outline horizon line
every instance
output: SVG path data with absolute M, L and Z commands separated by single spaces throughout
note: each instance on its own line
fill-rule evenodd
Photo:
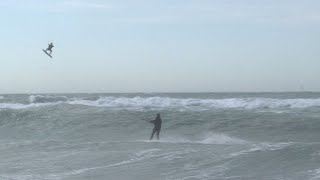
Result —
M 224 91 L 226 92 L 220 91 L 194 91 L 186 92 L 188 91 L 183 92 L 177 91 L 167 92 L 163 91 L 165 92 L 91 92 L 93 93 L 89 92 L 55 92 L 57 93 L 51 92 L 43 92 L 23 93 L 0 93 L 0 95 L 24 95 L 43 94 L 180 94 L 191 94 L 210 93 L 253 93 L 320 93 L 320 91 Z

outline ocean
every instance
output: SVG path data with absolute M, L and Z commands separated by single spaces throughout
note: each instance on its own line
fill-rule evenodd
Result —
M 320 179 L 320 93 L 304 92 L 290 93 L 151 93 L 107 94 L 38 94 L 0 95 L 0 180 L 141 180 L 313 180 Z M 159 140 L 154 139 L 149 141 L 153 126 L 149 121 L 154 119 L 159 112 L 162 119 L 162 127 Z

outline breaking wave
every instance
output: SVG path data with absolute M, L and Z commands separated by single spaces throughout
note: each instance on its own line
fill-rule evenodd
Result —
M 105 96 L 94 99 L 78 98 L 62 96 L 54 96 L 32 95 L 28 97 L 28 103 L 11 103 L 13 102 L 0 103 L 0 109 L 19 109 L 52 105 L 62 104 L 91 106 L 96 107 L 103 107 L 113 109 L 141 110 L 164 109 L 193 110 L 201 110 L 224 109 L 286 109 L 299 108 L 320 107 L 320 98 L 310 99 L 283 99 L 261 98 L 238 98 L 216 99 L 174 98 L 168 97 L 142 97 L 138 96 L 134 97 L 119 97 Z
M 12 103 L 0 103 L 0 109 L 21 109 L 34 108 L 46 106 L 55 105 L 59 103 L 34 103 L 28 104 Z
M 132 109 L 137 108 L 175 108 L 196 109 L 200 109 L 204 110 L 209 109 L 227 109 L 231 108 L 250 109 L 267 109 L 290 108 L 301 108 L 316 107 L 320 107 L 320 99 L 282 99 L 260 98 L 241 98 L 219 99 L 184 99 L 165 97 L 135 97 L 131 98 L 121 97 L 101 97 L 97 100 L 92 101 L 90 100 L 75 100 L 69 101 L 66 103 L 73 104 L 101 107 L 108 107 Z
M 55 96 L 45 95 L 47 96 L 41 95 L 32 95 L 28 97 L 30 98 L 29 99 L 30 103 L 42 103 L 57 102 L 66 101 L 69 99 L 65 96 Z

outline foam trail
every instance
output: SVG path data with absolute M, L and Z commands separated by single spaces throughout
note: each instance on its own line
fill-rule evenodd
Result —
M 221 134 L 208 133 L 205 137 L 199 140 L 191 140 L 186 138 L 178 137 L 166 137 L 162 138 L 159 140 L 139 140 L 136 142 L 148 142 L 146 143 L 153 142 L 162 143 L 181 144 L 210 144 L 225 145 L 240 144 L 244 144 L 249 143 L 246 141 L 238 138 L 227 136 L 229 135 Z

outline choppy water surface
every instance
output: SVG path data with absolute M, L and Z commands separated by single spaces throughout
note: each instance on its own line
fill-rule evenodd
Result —
M 177 93 L 160 94 L 43 94 L 21 95 L 0 95 L 0 180 L 46 180 L 63 179 L 67 180 L 108 179 L 122 180 L 137 179 L 141 180 L 154 179 L 180 180 L 209 179 L 320 179 L 320 93 Z M 154 119 L 157 112 L 161 114 L 163 122 L 160 140 L 148 141 L 153 126 L 146 121 Z

